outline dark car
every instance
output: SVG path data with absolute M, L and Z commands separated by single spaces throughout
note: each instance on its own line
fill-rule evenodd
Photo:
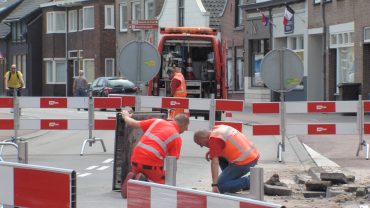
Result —
M 135 94 L 138 90 L 138 89 L 134 83 L 124 78 L 120 77 L 100 77 L 98 78 L 92 82 L 91 86 L 92 94 L 95 97 L 108 97 L 109 94 Z

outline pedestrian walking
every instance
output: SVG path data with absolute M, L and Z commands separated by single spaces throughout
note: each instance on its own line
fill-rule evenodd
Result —
M 173 97 L 183 98 L 187 96 L 186 84 L 185 79 L 181 72 L 177 72 L 177 68 L 175 67 L 174 67 L 167 70 L 167 73 L 171 81 L 170 88 L 171 89 L 170 96 Z M 175 116 L 179 114 L 183 114 L 184 113 L 184 109 L 182 108 L 176 108 L 174 109 L 170 109 L 169 118 L 170 119 L 174 119 Z
M 212 184 L 212 191 L 218 193 L 234 193 L 243 189 L 246 190 L 250 188 L 250 177 L 245 175 L 250 172 L 250 168 L 255 166 L 259 158 L 259 153 L 250 140 L 242 133 L 232 127 L 224 125 L 216 125 L 210 130 L 199 130 L 194 133 L 194 142 L 200 146 L 210 148 L 206 155 L 206 160 L 211 162 Z M 219 166 L 222 171 L 219 176 Z
M 73 95 L 77 97 L 85 97 L 87 96 L 87 92 L 88 84 L 87 79 L 85 78 L 83 70 L 79 70 L 79 76 L 74 79 L 73 86 Z M 77 110 L 79 111 L 80 109 L 78 108 Z M 87 110 L 86 108 L 85 110 Z
M 175 116 L 174 120 L 170 121 L 159 119 L 151 119 L 139 121 L 132 119 L 128 111 L 124 110 L 122 112 L 122 117 L 127 125 L 134 128 L 141 128 L 144 133 L 135 147 L 134 147 L 131 158 L 131 166 L 132 172 L 129 172 L 122 184 L 121 189 L 122 198 L 127 198 L 127 182 L 129 179 L 140 178 L 144 175 L 148 179 L 153 182 L 163 184 L 165 183 L 165 172 L 163 168 L 164 164 L 164 160 L 166 156 L 175 156 L 177 160 L 179 158 L 182 142 L 180 135 L 182 133 L 188 129 L 189 119 L 186 115 L 182 114 Z

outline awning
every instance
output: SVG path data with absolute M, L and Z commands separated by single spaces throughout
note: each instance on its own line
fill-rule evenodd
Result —
M 90 1 L 88 0 L 59 0 L 61 1 L 56 1 L 45 3 L 40 5 L 41 8 L 54 6 L 63 7 L 69 7 L 82 5 L 82 2 Z

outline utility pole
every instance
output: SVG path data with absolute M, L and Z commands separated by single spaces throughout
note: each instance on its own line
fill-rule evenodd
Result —
M 140 4 L 141 18 L 140 16 L 141 20 L 143 20 L 145 19 L 145 0 L 141 0 Z M 142 28 L 140 33 L 141 35 L 141 41 L 145 41 L 145 30 L 143 29 Z

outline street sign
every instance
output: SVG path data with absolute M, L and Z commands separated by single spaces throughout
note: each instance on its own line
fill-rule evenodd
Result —
M 283 48 L 281 49 L 276 49 L 271 51 L 266 55 L 262 61 L 261 66 L 261 76 L 263 80 L 267 87 L 276 92 L 288 92 L 294 89 L 298 85 L 300 84 L 303 77 L 303 65 L 302 61 L 297 54 L 293 51 L 288 49 Z
M 119 67 L 122 75 L 128 79 L 138 84 L 147 82 L 153 78 L 159 72 L 161 61 L 160 56 L 157 50 L 153 45 L 148 42 L 144 41 L 131 41 L 122 48 L 119 57 Z
M 128 23 L 128 28 L 131 29 L 158 29 L 158 20 L 129 20 Z

